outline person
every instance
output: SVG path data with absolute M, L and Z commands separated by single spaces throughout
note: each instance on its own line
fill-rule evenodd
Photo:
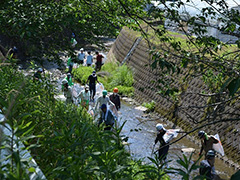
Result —
M 37 72 L 34 74 L 34 80 L 41 82 L 42 82 L 42 79 L 41 74 L 43 71 L 43 69 L 42 68 L 38 68 Z
M 85 90 L 82 90 L 78 96 L 79 98 L 79 102 L 81 105 L 82 106 L 88 110 L 89 109 L 89 105 L 90 97 L 89 87 L 86 85 L 84 89 Z
M 166 161 L 167 156 L 169 148 L 169 145 L 168 144 L 173 137 L 169 138 L 169 140 L 165 142 L 164 138 L 163 137 L 167 130 L 163 127 L 163 125 L 158 123 L 156 126 L 157 131 L 158 133 L 157 132 L 157 137 L 156 137 L 154 146 L 158 143 L 156 142 L 160 142 L 160 145 L 158 151 L 158 157 L 160 161 L 164 161 L 162 160 Z
M 86 62 L 87 66 L 91 66 L 93 61 L 93 56 L 91 55 L 91 51 L 88 51 L 88 54 Z
M 217 144 L 218 142 L 218 141 L 214 136 L 210 135 L 210 136 L 206 133 L 203 131 L 199 131 L 198 135 L 201 140 L 201 147 L 199 155 L 200 156 L 201 156 L 204 149 L 205 153 L 205 157 L 206 159 L 206 154 L 208 151 L 213 149 L 213 144 Z
M 203 176 L 208 180 L 220 180 L 221 178 L 216 174 L 215 169 L 214 162 L 215 164 L 215 151 L 213 150 L 209 150 L 206 154 L 206 160 L 202 160 L 200 163 L 199 174 Z
M 89 75 L 87 82 L 88 83 L 89 81 L 90 96 L 90 100 L 94 101 L 94 97 L 96 93 L 96 80 L 99 84 L 99 82 L 97 78 L 96 71 L 93 71 L 91 75 Z
M 114 114 L 110 109 L 107 109 L 107 105 L 106 104 L 102 104 L 101 107 L 101 115 L 99 119 L 98 125 L 99 127 L 101 123 L 104 122 L 106 127 L 105 126 L 104 130 L 111 130 L 111 129 L 113 126 L 115 122 L 116 120 L 117 122 L 117 118 Z
M 99 54 L 99 52 L 96 52 L 96 70 L 101 70 L 102 63 L 102 59 L 105 57 L 103 55 Z
M 62 82 L 63 88 L 63 92 L 66 99 L 66 104 L 74 103 L 73 102 L 72 89 L 71 88 L 68 84 L 68 81 L 65 79 L 64 78 Z
M 68 60 L 67 64 L 69 71 L 68 69 L 68 73 L 71 73 L 72 72 L 73 64 L 74 64 L 71 57 L 69 57 Z
M 84 63 L 85 55 L 84 51 L 83 53 L 84 49 L 82 48 L 81 47 L 80 52 L 78 55 L 79 63 L 82 64 Z
M 110 100 L 110 101 L 114 103 L 117 110 L 119 110 L 121 108 L 120 97 L 118 94 L 118 88 L 114 88 L 113 92 L 114 93 L 109 96 Z
M 71 73 L 67 73 L 67 77 L 65 78 L 68 82 L 69 87 L 70 86 L 73 86 L 74 82 L 73 84 L 72 79 Z
M 76 34 L 72 33 L 71 41 L 72 47 L 75 47 L 77 43 L 77 42 L 75 38 L 75 35 Z
M 108 105 L 107 104 L 115 106 L 113 102 L 112 103 L 107 95 L 107 91 L 105 90 L 102 91 L 102 96 L 98 97 L 97 101 L 96 102 L 95 108 L 95 112 L 98 112 L 98 107 L 102 108 L 100 107 L 104 104 Z

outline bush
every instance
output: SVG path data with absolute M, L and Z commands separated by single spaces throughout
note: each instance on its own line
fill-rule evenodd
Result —
M 80 66 L 80 67 L 75 69 L 73 68 L 72 72 L 74 79 L 78 81 L 82 84 L 86 84 L 87 80 L 89 76 L 90 75 L 91 75 L 94 69 L 92 67 Z
M 113 87 L 118 86 L 122 86 L 131 87 L 133 84 L 133 75 L 131 70 L 132 69 L 128 68 L 125 64 L 119 67 L 112 73 L 113 77 L 111 82 L 110 83 L 111 86 Z
M 119 90 L 119 94 L 122 95 L 133 96 L 134 91 L 133 84 L 133 75 L 131 69 L 126 66 L 125 64 L 122 66 L 118 67 L 116 63 L 111 63 L 113 62 L 104 64 L 101 71 L 104 71 L 109 73 L 110 74 L 109 76 L 101 77 L 99 79 L 100 82 L 103 83 L 104 87 L 109 91 L 112 92 L 115 87 L 117 87 Z
M 145 107 L 149 109 L 146 111 L 151 112 L 153 112 L 155 109 L 156 104 L 155 101 L 152 100 L 150 103 L 143 103 L 144 108 Z

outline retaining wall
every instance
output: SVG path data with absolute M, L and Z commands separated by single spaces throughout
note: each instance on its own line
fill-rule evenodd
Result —
M 186 130 L 189 130 L 197 126 L 196 125 L 195 120 L 199 120 L 203 119 L 206 115 L 205 109 L 201 111 L 197 108 L 188 108 L 188 106 L 204 106 L 208 102 L 208 97 L 199 96 L 197 93 L 201 93 L 203 91 L 208 92 L 207 88 L 201 80 L 200 78 L 195 78 L 185 84 L 185 93 L 181 95 L 180 104 L 182 108 L 177 110 L 177 118 L 175 117 L 176 113 L 173 113 L 175 109 L 174 103 L 168 100 L 167 97 L 164 97 L 157 93 L 158 89 L 158 83 L 155 81 L 159 79 L 158 72 L 162 69 L 157 69 L 153 70 L 149 65 L 151 63 L 151 59 L 148 52 L 148 46 L 143 39 L 126 62 L 128 66 L 132 68 L 134 73 L 134 77 L 135 99 L 140 102 L 149 102 L 153 99 L 156 103 L 156 111 L 165 117 L 172 121 L 177 121 L 179 126 Z M 232 123 L 228 122 L 223 123 L 219 123 L 215 125 L 211 125 L 203 130 L 210 134 L 219 134 L 227 156 L 235 162 L 239 164 L 240 162 L 240 121 Z M 128 53 L 137 37 L 137 36 L 128 29 L 124 28 L 121 32 L 110 50 L 111 54 L 115 57 L 117 61 L 122 62 L 125 57 Z M 184 71 L 181 75 L 176 75 L 176 79 L 174 85 L 178 87 L 182 86 L 181 81 L 181 77 L 183 77 Z M 226 112 L 232 112 L 238 110 L 237 105 L 234 107 L 227 107 L 223 110 Z M 197 136 L 197 133 L 193 134 Z

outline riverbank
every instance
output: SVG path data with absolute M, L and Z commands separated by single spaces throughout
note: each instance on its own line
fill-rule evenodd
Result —
M 207 88 L 204 84 L 202 80 L 197 77 L 188 82 L 182 83 L 182 78 L 185 76 L 181 74 L 172 77 L 174 81 L 169 85 L 171 86 L 181 88 L 186 88 L 183 93 L 179 97 L 178 108 L 172 99 L 158 93 L 159 90 L 157 81 L 160 79 L 158 71 L 161 71 L 161 67 L 152 71 L 151 64 L 151 58 L 148 51 L 148 45 L 143 39 L 131 53 L 130 57 L 126 60 L 126 64 L 134 71 L 134 78 L 135 100 L 141 103 L 155 101 L 156 105 L 155 110 L 164 117 L 173 122 L 177 122 L 177 125 L 184 129 L 184 131 L 189 131 L 196 127 L 201 126 L 203 122 L 201 120 L 206 116 L 206 112 L 202 109 L 198 110 L 196 107 L 201 107 L 208 103 L 209 98 L 206 96 L 201 96 L 201 92 L 208 92 Z M 240 122 L 236 121 L 233 123 L 227 122 L 223 122 L 216 124 L 209 125 L 206 129 L 202 128 L 209 134 L 216 134 L 218 133 L 221 138 L 222 143 L 224 147 L 226 156 L 230 159 L 225 161 L 231 165 L 229 166 L 235 166 L 239 168 L 240 156 L 240 148 L 239 144 L 240 140 Z M 128 54 L 135 41 L 139 37 L 138 34 L 124 27 L 116 40 L 110 51 L 109 57 L 111 57 L 120 63 L 121 63 Z M 237 109 L 237 104 L 230 106 L 226 106 L 225 111 Z M 197 132 L 190 134 L 197 137 Z

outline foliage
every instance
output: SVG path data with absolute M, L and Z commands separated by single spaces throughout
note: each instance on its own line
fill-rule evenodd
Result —
M 176 170 L 176 173 L 180 175 L 181 175 L 182 179 L 183 180 L 200 179 L 202 178 L 199 176 L 193 177 L 193 172 L 198 169 L 199 169 L 199 167 L 201 166 L 197 165 L 199 161 L 201 158 L 202 157 L 197 158 L 199 159 L 193 163 L 192 162 L 191 157 L 192 159 L 192 154 L 190 155 L 188 159 L 187 159 L 186 155 L 183 154 L 183 158 L 179 157 L 179 159 L 175 161 L 180 165 L 181 168 L 169 168 L 172 170 Z
M 231 176 L 231 180 L 236 180 L 240 178 L 240 171 L 239 169 L 236 173 Z
M 170 179 L 168 178 L 170 177 L 166 176 L 166 172 L 164 172 L 165 167 L 166 165 L 166 161 L 165 163 L 161 163 L 159 159 L 155 153 L 155 158 L 148 157 L 148 159 L 155 165 L 153 166 L 147 166 L 143 167 L 143 169 L 135 174 L 136 175 L 144 173 L 148 179 L 167 180 Z
M 133 175 L 145 166 L 140 160 L 134 161 L 125 150 L 121 142 L 121 131 L 124 124 L 119 128 L 111 132 L 104 131 L 93 124 L 91 117 L 87 113 L 85 109 L 71 105 L 66 106 L 64 102 L 55 100 L 54 95 L 54 87 L 48 78 L 42 83 L 33 80 L 32 76 L 25 77 L 21 72 L 9 66 L 1 66 L 0 75 L 1 75 L 0 100 L 0 106 L 6 118 L 6 122 L 11 125 L 14 133 L 10 138 L 15 134 L 25 145 L 27 150 L 30 150 L 33 157 L 36 161 L 47 178 L 48 179 L 105 179 L 146 179 L 145 174 Z M 9 164 L 5 165 L 0 164 L 1 168 L 5 167 L 5 170 L 0 170 L 0 177 L 7 177 L 10 179 L 29 179 L 29 175 L 34 172 L 34 168 L 29 165 L 30 159 L 26 160 L 22 159 L 23 157 L 19 155 L 19 151 L 11 146 L 5 146 L 8 144 L 1 144 L 1 148 L 7 148 L 11 151 L 13 151 L 12 155 L 8 157 L 10 159 Z
M 72 72 L 74 79 L 78 81 L 83 84 L 87 84 L 86 83 L 88 79 L 89 75 L 91 75 L 94 69 L 91 67 L 81 66 L 80 65 L 77 69 L 73 68 Z
M 150 112 L 153 112 L 155 109 L 156 104 L 155 101 L 152 100 L 151 102 L 147 103 L 143 103 L 143 106 L 147 108 L 148 108 L 149 113 Z
M 124 86 L 131 87 L 133 84 L 133 76 L 132 72 L 129 67 L 125 66 L 127 65 L 123 65 L 121 66 L 115 70 L 112 74 L 113 77 L 111 83 L 109 84 L 113 87 L 118 86 Z
M 91 1 L 65 0 L 60 1 L 52 0 L 47 1 L 17 0 L 1 0 L 0 15 L 0 22 L 1 26 L 0 33 L 9 37 L 14 41 L 22 41 L 21 46 L 18 47 L 27 55 L 36 57 L 40 61 L 44 57 L 54 61 L 59 60 L 59 51 L 68 51 L 68 54 L 73 54 L 73 49 L 71 46 L 70 41 L 72 32 L 75 33 L 77 41 L 78 41 L 77 48 L 81 47 L 85 44 L 99 44 L 102 37 L 116 37 L 121 26 L 131 23 L 127 17 L 124 9 L 118 7 L 122 5 L 118 1 L 100 0 Z M 135 13 L 144 13 L 142 5 L 143 1 L 141 3 L 136 0 L 123 3 L 132 8 Z
M 101 79 L 103 83 L 105 88 L 109 91 L 112 91 L 116 86 L 119 90 L 119 94 L 124 95 L 132 96 L 134 91 L 134 88 L 132 87 L 133 83 L 133 75 L 131 69 L 129 68 L 125 65 L 118 67 L 117 67 L 115 63 L 105 63 L 102 69 L 103 72 L 108 72 L 110 75 L 106 77 L 106 76 L 102 78 Z
M 98 81 L 102 83 L 104 85 L 105 89 L 111 92 L 112 92 L 113 88 L 117 87 L 119 90 L 119 94 L 124 95 L 132 96 L 134 91 L 134 88 L 132 87 L 133 83 L 133 75 L 131 69 L 129 68 L 125 65 L 118 67 L 119 66 L 115 63 L 109 62 L 111 63 L 105 63 L 102 67 L 101 71 L 97 73 L 98 77 Z M 80 66 L 79 68 L 75 69 L 74 68 L 72 72 L 73 74 L 75 79 L 83 84 L 85 84 L 89 75 L 92 74 L 93 69 L 90 67 Z

